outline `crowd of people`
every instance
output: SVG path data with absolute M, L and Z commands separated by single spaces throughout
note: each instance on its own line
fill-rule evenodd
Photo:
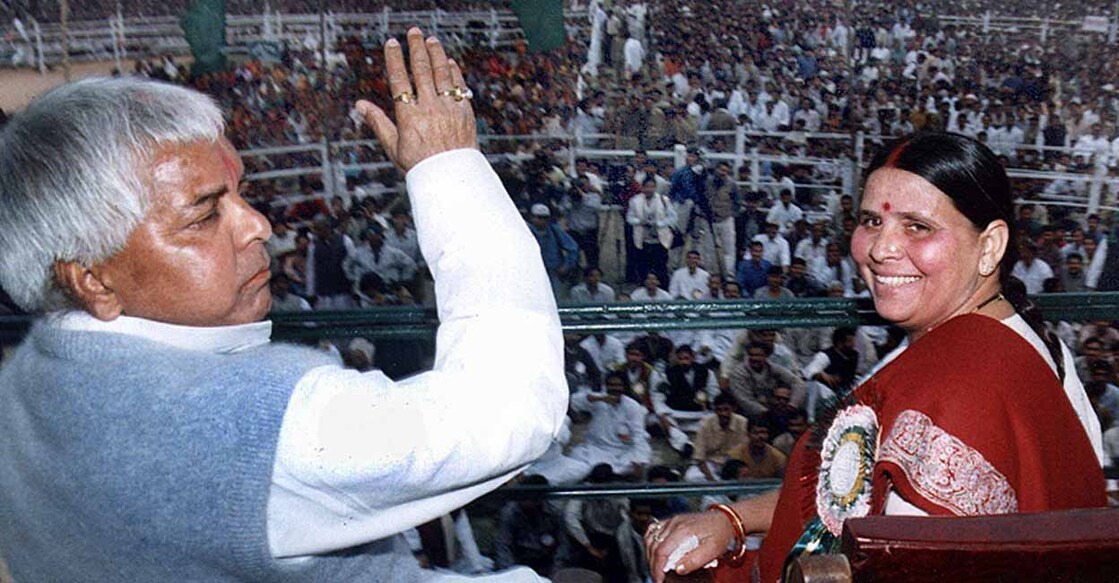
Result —
M 548 54 L 471 47 L 460 54 L 482 135 L 537 135 L 536 140 L 493 144 L 486 150 L 513 154 L 496 167 L 539 244 L 556 299 L 569 303 L 771 301 L 810 297 L 869 297 L 851 261 L 851 238 L 860 219 L 844 186 L 852 182 L 855 140 L 813 137 L 814 133 L 865 134 L 870 149 L 893 137 L 924 129 L 952 130 L 984 141 L 1010 169 L 1112 174 L 1119 160 L 1119 72 L 1115 46 L 1084 35 L 1035 36 L 942 24 L 928 14 L 981 13 L 990 3 L 859 3 L 852 12 L 801 0 L 776 0 L 763 5 L 730 1 L 621 1 L 606 6 L 592 1 L 587 21 L 564 48 Z M 565 335 L 565 363 L 572 404 L 567 429 L 523 479 L 524 484 L 743 480 L 781 478 L 792 444 L 904 338 L 894 327 L 861 326 Z M 276 311 L 368 308 L 431 303 L 433 291 L 397 172 L 349 170 L 339 175 L 339 193 L 326 198 L 322 176 L 255 180 L 247 197 L 272 220 L 273 304 Z M 349 38 L 335 48 L 344 58 L 321 63 L 317 50 L 290 47 L 279 62 L 239 61 L 229 71 L 193 78 L 172 57 L 138 64 L 135 73 L 191 85 L 213 96 L 229 115 L 228 137 L 239 149 L 369 138 L 351 108 L 357 97 L 388 96 L 380 50 Z M 511 502 L 500 512 L 495 566 L 529 565 L 544 576 L 569 565 L 597 570 L 609 580 L 640 580 L 649 574 L 640 539 L 652 518 L 662 519 L 693 507 L 683 499 L 605 499 L 553 505 L 534 500 Z M 1030 294 L 1114 290 L 1107 262 L 1114 228 L 1111 218 L 1054 205 L 1023 203 L 1017 208 L 1020 258 L 1013 271 Z M 1119 331 L 1108 321 L 1049 323 L 1077 354 L 1076 367 L 1104 427 L 1108 455 L 1119 458 Z M 355 369 L 379 368 L 395 379 L 422 370 L 429 357 L 423 345 L 360 339 L 323 344 Z M 762 189 L 747 189 L 752 169 L 726 161 L 740 126 L 761 154 L 788 155 L 791 162 L 761 164 Z M 1087 182 L 1066 178 L 1012 180 L 1017 195 L 1026 199 L 1086 196 Z M 312 155 L 300 153 L 246 158 L 246 173 L 320 164 Z M 622 150 L 626 155 L 604 159 L 567 156 L 568 142 L 550 139 L 581 132 L 588 146 Z M 1109 2 L 1087 2 L 1038 14 L 1071 19 L 1111 7 Z M 382 163 L 384 155 L 370 147 L 347 151 L 348 164 Z M 689 146 L 682 165 L 650 154 L 678 144 Z M 463 10 L 471 2 L 403 4 Z M 996 10 L 1016 10 L 1035 4 L 1019 2 Z

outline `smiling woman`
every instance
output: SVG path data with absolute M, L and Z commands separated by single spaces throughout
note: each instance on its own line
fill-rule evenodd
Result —
M 758 562 L 763 581 L 779 580 L 787 560 L 802 555 L 837 551 L 844 520 L 869 514 L 976 515 L 1091 507 L 1105 504 L 1100 427 L 1074 370 L 1071 353 L 1038 326 L 1030 303 L 1010 275 L 1016 238 L 1009 183 L 995 156 L 980 142 L 955 134 L 929 133 L 906 137 L 877 155 L 870 167 L 851 253 L 881 315 L 907 331 L 910 343 L 889 355 L 851 395 L 821 435 L 806 435 L 794 448 L 780 495 L 766 495 L 733 505 L 748 530 L 768 530 Z M 723 553 L 735 532 L 721 514 L 706 513 L 671 519 L 648 540 L 653 571 L 660 575 L 673 551 L 692 534 L 700 538 L 700 546 L 670 567 L 687 573 Z

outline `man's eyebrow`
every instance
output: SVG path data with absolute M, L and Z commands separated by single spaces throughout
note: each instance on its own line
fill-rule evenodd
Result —
M 216 203 L 224 195 L 228 194 L 229 190 L 227 185 L 223 184 L 199 196 L 188 205 L 189 208 L 196 208 Z

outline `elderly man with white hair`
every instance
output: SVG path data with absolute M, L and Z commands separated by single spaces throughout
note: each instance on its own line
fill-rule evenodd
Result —
M 434 370 L 395 384 L 382 373 L 345 370 L 323 352 L 270 342 L 268 222 L 242 199 L 243 168 L 237 153 L 224 137 L 222 115 L 210 99 L 187 89 L 132 79 L 91 80 L 64 86 L 39 98 L 9 122 L 0 137 L 0 283 L 24 309 L 45 313 L 0 373 L 0 547 L 16 581 L 416 581 L 444 577 L 421 570 L 399 533 L 462 506 L 508 480 L 547 449 L 560 427 L 567 407 L 559 324 L 546 275 L 531 235 L 477 146 L 473 111 L 461 72 L 434 39 L 413 28 L 408 34 L 412 80 L 397 40 L 386 42 L 385 55 L 396 123 L 369 101 L 356 105 L 392 160 L 404 171 L 421 245 L 436 282 L 441 322 Z M 490 286 L 497 272 L 520 275 L 504 286 Z M 502 580 L 537 580 L 522 569 L 502 575 Z

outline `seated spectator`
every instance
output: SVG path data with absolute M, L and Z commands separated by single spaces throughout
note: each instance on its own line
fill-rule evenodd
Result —
M 793 293 L 795 297 L 814 297 L 819 295 L 823 295 L 823 285 L 808 275 L 806 259 L 800 257 L 794 257 L 791 261 L 790 268 L 783 286 Z
M 1090 384 L 1098 383 L 1098 385 L 1086 390 L 1090 397 L 1094 394 L 1098 394 L 1098 399 L 1093 403 L 1097 408 L 1101 408 L 1113 419 L 1119 419 L 1119 386 L 1116 386 L 1114 368 L 1110 362 L 1103 360 L 1096 360 L 1090 366 Z
M 1011 274 L 1025 284 L 1027 293 L 1032 295 L 1042 293 L 1044 280 L 1055 276 L 1051 266 L 1037 257 L 1038 247 L 1033 241 L 1028 240 L 1019 245 L 1020 258 L 1014 266 Z
M 570 416 L 568 417 L 545 453 L 524 470 L 525 476 L 543 476 L 550 483 L 556 485 L 568 485 L 580 482 L 590 473 L 592 465 L 584 461 L 565 455 L 564 450 L 570 442 L 572 437 Z
M 779 384 L 773 391 L 767 402 L 768 409 L 762 416 L 764 422 L 769 430 L 772 438 L 786 432 L 789 423 L 789 419 L 797 409 L 790 404 L 792 392 L 790 388 Z
M 737 447 L 730 452 L 730 458 L 742 461 L 745 465 L 745 475 L 740 474 L 740 478 L 751 479 L 766 479 L 783 478 L 787 462 L 785 454 L 769 444 L 770 431 L 763 418 L 759 416 L 754 416 L 749 419 L 748 442 Z
M 727 328 L 700 330 L 694 337 L 695 346 L 697 350 L 696 361 L 701 364 L 711 369 L 713 373 L 719 374 L 723 362 L 730 356 L 738 337 L 744 333 L 745 329 Z M 737 282 L 727 281 L 723 286 L 722 300 L 737 300 L 741 298 L 740 292 L 741 288 Z
M 767 280 L 767 286 L 757 289 L 754 294 L 754 299 L 774 301 L 779 301 L 796 298 L 795 294 L 783 285 L 784 281 L 784 275 L 782 269 L 777 266 L 771 266 L 767 272 L 766 276 Z
M 1077 253 L 1071 253 L 1065 256 L 1064 265 L 1060 279 L 1062 291 L 1076 293 L 1088 291 L 1086 283 L 1086 274 L 1083 268 L 1083 257 Z
M 652 454 L 645 420 L 647 409 L 631 396 L 631 387 L 625 375 L 618 372 L 610 372 L 605 377 L 605 393 L 581 392 L 571 396 L 571 406 L 574 410 L 591 414 L 591 419 L 582 441 L 570 451 L 569 456 L 592 467 L 601 464 L 608 464 L 616 474 L 635 476 L 640 476 L 645 466 L 650 463 Z
M 715 481 L 715 475 L 728 459 L 732 450 L 749 440 L 747 419 L 735 412 L 737 404 L 733 396 L 723 391 L 714 398 L 714 412 L 703 418 L 696 433 L 693 456 L 695 463 L 685 474 L 685 480 L 690 482 Z
M 803 212 L 799 206 L 793 202 L 793 191 L 787 188 L 780 190 L 779 199 L 771 208 L 766 218 L 768 235 L 768 224 L 776 225 L 779 233 L 785 235 L 792 231 L 794 224 L 803 219 Z M 788 253 L 788 243 L 786 242 L 786 247 L 785 252 Z M 767 256 L 772 262 L 772 258 Z
M 668 291 L 671 298 L 676 299 L 695 300 L 703 298 L 707 291 L 710 274 L 701 267 L 701 255 L 698 251 L 692 250 L 686 254 L 685 261 L 686 265 L 677 269 L 671 276 Z
M 417 264 L 403 251 L 395 247 L 388 246 L 384 242 L 383 229 L 378 225 L 372 225 L 364 234 L 366 245 L 358 247 L 348 254 L 342 266 L 347 278 L 357 283 L 365 273 L 373 272 L 378 274 L 389 288 L 399 283 L 410 283 L 416 275 Z
M 1091 375 L 1090 364 L 1104 356 L 1104 343 L 1099 337 L 1091 336 L 1081 342 L 1080 356 L 1075 357 L 1076 371 L 1080 379 L 1090 379 Z
M 600 304 L 615 302 L 615 292 L 612 287 L 601 282 L 602 272 L 598 267 L 586 267 L 584 271 L 584 281 L 572 287 L 569 293 L 569 298 L 572 303 Z
M 596 333 L 587 336 L 580 342 L 580 346 L 589 353 L 601 372 L 614 370 L 622 366 L 625 361 L 625 346 L 614 336 L 603 333 Z M 596 391 L 601 387 L 594 387 Z
M 419 245 L 415 229 L 412 225 L 410 213 L 404 207 L 398 207 L 391 213 L 391 228 L 384 232 L 384 245 L 396 248 L 404 252 L 419 267 L 424 266 L 424 260 Z
M 310 304 L 303 298 L 291 292 L 292 283 L 289 277 L 283 273 L 278 273 L 273 275 L 270 283 L 272 294 L 272 301 L 271 312 L 285 312 L 308 311 L 312 310 Z
M 631 300 L 635 302 L 653 302 L 670 301 L 674 298 L 668 292 L 660 288 L 660 279 L 655 273 L 649 272 L 645 278 L 643 287 L 640 287 L 633 290 L 630 295 Z
M 635 336 L 627 346 L 627 358 L 633 358 L 637 354 L 629 355 L 630 349 L 635 349 L 641 353 L 643 362 L 655 368 L 658 373 L 666 369 L 674 352 L 674 341 L 657 330 L 649 330 L 646 334 Z M 653 387 L 658 387 L 664 379 L 660 378 L 654 381 Z M 630 381 L 637 382 L 635 378 Z
M 856 346 L 856 330 L 850 327 L 836 327 L 831 336 L 831 347 L 816 354 L 810 362 L 806 364 L 802 372 L 808 383 L 807 409 L 810 421 L 815 420 L 818 407 L 827 406 L 853 389 L 857 371 L 859 356 Z
M 653 499 L 652 514 L 657 520 L 663 520 L 675 515 L 686 513 L 692 510 L 687 498 L 681 495 L 675 495 L 666 497 Z M 660 485 L 680 482 L 681 478 L 678 472 L 665 465 L 656 465 L 649 468 L 646 477 L 646 482 L 653 485 Z
M 769 357 L 772 352 L 771 348 L 761 343 L 751 343 L 746 349 L 746 359 L 735 366 L 730 373 L 729 390 L 737 401 L 740 410 L 751 416 L 765 413 L 768 408 L 767 404 L 776 386 L 781 385 L 792 388 L 792 405 L 799 407 L 804 406 L 806 396 L 804 382 L 795 374 L 786 368 L 769 362 Z
M 629 499 L 627 512 L 623 524 L 619 526 L 616 532 L 616 541 L 619 551 L 621 563 L 626 574 L 627 581 L 634 582 L 642 582 L 651 580 L 649 566 L 644 541 L 645 532 L 653 522 L 654 518 L 653 512 L 655 501 L 651 499 Z
M 756 290 L 766 285 L 768 271 L 773 264 L 764 258 L 764 245 L 758 241 L 751 241 L 749 248 L 749 257 L 739 262 L 735 278 L 741 287 L 742 293 L 747 297 L 753 297 Z
M 751 330 L 747 336 L 748 342 L 757 342 L 767 347 L 770 352 L 769 357 L 769 362 L 778 365 L 795 372 L 799 375 L 800 364 L 793 350 L 788 346 L 785 336 L 776 329 L 766 328 L 767 329 Z M 745 348 L 743 348 L 743 358 L 745 355 Z
M 702 418 L 707 415 L 708 405 L 718 392 L 715 376 L 708 368 L 696 364 L 694 351 L 690 345 L 684 344 L 675 348 L 675 362 L 665 370 L 666 383 L 661 390 L 665 395 L 667 414 L 685 431 L 694 430 Z
M 792 449 L 798 439 L 808 430 L 809 426 L 807 415 L 804 409 L 797 408 L 790 413 L 787 419 L 786 431 L 778 435 L 772 439 L 772 445 L 787 456 L 791 454 Z
M 623 498 L 592 498 L 588 499 L 574 498 L 567 502 L 564 513 L 564 520 L 567 533 L 571 540 L 572 566 L 588 569 L 600 574 L 608 581 L 626 581 L 625 569 L 620 558 L 617 536 L 617 529 L 624 525 L 629 503 Z M 617 478 L 611 470 L 611 466 L 605 463 L 595 467 L 586 481 L 590 484 L 602 484 L 612 482 Z
M 830 286 L 833 281 L 842 283 L 843 296 L 849 297 L 854 294 L 854 279 L 858 277 L 854 267 L 849 258 L 844 257 L 839 245 L 835 243 L 828 243 L 823 261 L 817 259 L 815 265 L 809 265 L 809 274 L 818 282 Z
M 723 277 L 717 274 L 710 274 L 707 281 L 707 288 L 700 298 L 696 299 L 711 300 L 725 299 L 723 291 L 724 282 Z
M 584 391 L 597 391 L 602 385 L 602 373 L 591 354 L 581 346 L 582 337 L 578 334 L 567 332 L 564 336 L 564 354 L 565 372 L 569 389 L 573 392 Z
M 829 242 L 826 236 L 827 224 L 826 219 L 820 219 L 812 224 L 812 230 L 810 236 L 799 241 L 795 247 L 793 258 L 798 258 L 802 259 L 803 264 L 807 266 L 822 258 L 826 258 L 826 248 Z
M 296 238 L 297 234 L 283 218 L 280 217 L 272 222 L 272 237 L 265 243 L 271 257 L 276 261 L 280 260 L 286 254 L 296 250 Z
M 399 299 L 390 293 L 382 278 L 376 272 L 370 271 L 363 274 L 357 284 L 357 308 L 362 309 L 371 309 L 384 306 L 400 304 Z
M 664 376 L 649 361 L 650 348 L 659 344 L 657 340 L 668 340 L 651 331 L 648 336 L 637 338 L 626 347 L 626 363 L 620 371 L 631 388 L 630 392 L 646 409 L 646 428 L 655 437 L 664 437 L 675 450 L 682 453 L 690 446 L 687 436 L 677 425 L 667 406 L 663 387 L 666 383 Z M 665 358 L 671 353 L 671 342 L 668 342 Z
M 778 231 L 778 225 L 767 220 L 765 227 L 765 232 L 754 237 L 753 241 L 761 243 L 763 247 L 763 252 L 762 257 L 772 265 L 781 267 L 783 271 L 787 269 L 791 261 L 791 255 L 788 242 Z
M 495 542 L 495 566 L 499 570 L 518 565 L 527 566 L 543 577 L 549 577 L 557 567 L 562 566 L 569 553 L 567 532 L 564 518 L 553 506 L 540 497 L 532 497 L 508 502 L 502 507 L 498 519 L 498 530 Z M 523 478 L 520 483 L 526 486 L 549 486 L 549 481 L 542 475 L 531 475 Z

